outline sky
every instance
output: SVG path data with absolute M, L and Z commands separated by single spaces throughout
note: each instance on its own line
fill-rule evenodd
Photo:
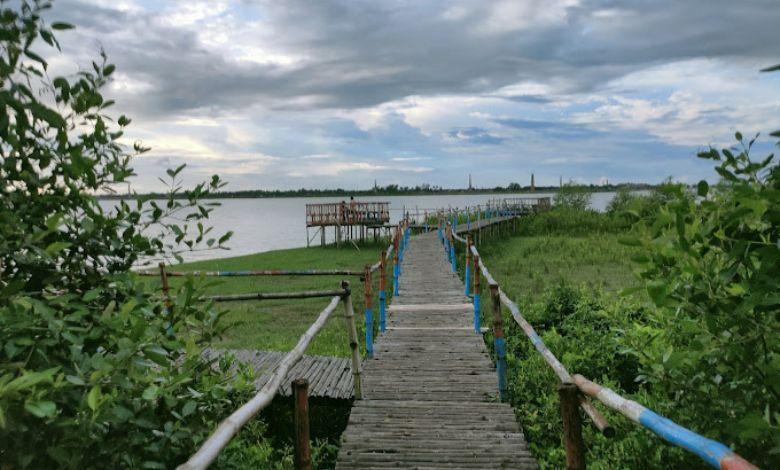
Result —
M 114 114 L 125 113 L 134 120 L 127 132 L 127 142 L 139 140 L 153 149 L 135 160 L 135 191 L 160 190 L 165 169 L 187 163 L 185 182 L 200 181 L 217 172 L 230 183 L 226 189 L 346 188 L 359 189 L 388 184 L 466 187 L 470 173 L 476 186 L 489 187 L 516 182 L 527 185 L 533 172 L 537 185 L 557 185 L 560 178 L 581 183 L 658 182 L 670 176 L 679 181 L 716 180 L 711 163 L 697 159 L 696 152 L 709 146 L 732 146 L 734 132 L 767 134 L 780 127 L 780 73 L 758 73 L 761 68 L 780 63 L 780 0 L 661 0 L 655 1 L 559 0 L 464 1 L 296 0 L 244 1 L 57 0 L 47 19 L 71 22 L 77 29 L 58 32 L 63 54 L 48 56 L 51 73 L 70 75 L 90 67 L 102 47 L 117 70 L 105 93 L 117 101 Z M 773 141 L 763 138 L 756 149 L 759 156 L 772 151 Z

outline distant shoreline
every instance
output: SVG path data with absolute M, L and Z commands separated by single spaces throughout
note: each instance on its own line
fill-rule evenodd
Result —
M 424 196 L 457 195 L 517 194 L 555 193 L 561 188 L 558 186 L 545 186 L 537 187 L 533 190 L 527 186 L 525 187 L 505 187 L 470 189 L 457 189 L 389 188 L 380 188 L 372 190 L 359 190 L 351 191 L 342 189 L 324 190 L 305 189 L 268 191 L 262 190 L 229 191 L 213 193 L 202 197 L 202 199 L 263 199 L 286 198 L 302 198 L 368 196 Z M 625 184 L 594 186 L 596 185 L 580 186 L 594 193 L 608 193 L 626 189 L 634 191 L 655 189 L 658 185 L 648 184 L 632 184 Z M 125 193 L 123 194 L 109 194 L 97 195 L 98 199 L 124 199 L 129 196 L 137 198 L 167 199 L 166 193 Z M 187 198 L 186 193 L 180 193 L 176 198 Z

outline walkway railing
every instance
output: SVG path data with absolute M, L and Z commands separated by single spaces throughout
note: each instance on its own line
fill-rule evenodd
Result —
M 246 423 L 271 403 L 285 377 L 292 368 L 301 358 L 314 337 L 320 332 L 337 307 L 340 301 L 344 303 L 346 323 L 352 354 L 351 368 L 353 373 L 355 396 L 358 400 L 362 397 L 360 378 L 360 362 L 354 316 L 349 283 L 345 281 L 342 284 L 342 291 L 332 297 L 330 302 L 314 322 L 300 338 L 296 346 L 281 361 L 269 380 L 255 396 L 228 417 L 218 426 L 216 430 L 186 462 L 178 467 L 179 470 L 204 469 L 216 460 L 219 454 Z
M 342 281 L 341 288 L 337 290 L 219 295 L 205 296 L 202 300 L 223 301 L 310 298 L 321 297 L 331 297 L 330 303 L 300 338 L 296 346 L 284 357 L 262 389 L 249 401 L 243 405 L 220 424 L 216 430 L 186 462 L 177 468 L 181 470 L 204 469 L 214 462 L 221 451 L 246 423 L 271 403 L 286 375 L 301 358 L 311 341 L 322 329 L 340 302 L 343 301 L 350 347 L 355 399 L 362 399 L 360 366 L 361 362 L 350 287 L 348 281 Z M 365 266 L 363 271 L 351 270 L 270 270 L 170 272 L 162 262 L 159 266 L 159 272 L 138 272 L 142 276 L 160 276 L 165 305 L 169 313 L 172 307 L 168 277 L 177 277 L 189 275 L 215 277 L 264 276 L 358 275 L 364 283 L 365 307 L 366 353 L 369 358 L 373 356 L 372 276 L 374 272 L 379 271 L 380 331 L 385 331 L 386 319 L 386 269 L 388 261 L 392 260 L 394 267 L 393 277 L 395 293 L 397 294 L 398 279 L 401 273 L 400 265 L 410 236 L 410 225 L 405 219 L 396 228 L 388 249 L 382 251 L 378 262 Z M 300 451 L 296 445 L 296 462 L 308 453 L 308 438 L 298 436 L 295 441 L 306 441 L 306 449 Z M 297 396 L 304 385 L 300 383 L 295 387 Z
M 446 230 L 439 232 L 455 271 L 455 251 L 452 247 L 455 241 L 465 245 L 466 269 L 465 268 L 466 288 L 468 294 L 468 281 L 472 282 L 475 331 L 480 332 L 480 274 L 487 281 L 493 303 L 493 324 L 494 348 L 496 352 L 499 389 L 502 401 L 506 395 L 506 355 L 501 306 L 507 307 L 515 321 L 560 380 L 559 391 L 564 429 L 564 439 L 567 455 L 567 468 L 585 469 L 585 454 L 577 403 L 589 416 L 606 437 L 614 435 L 614 431 L 583 394 L 592 397 L 651 431 L 668 442 L 694 453 L 715 469 L 756 469 L 753 465 L 735 453 L 726 445 L 704 437 L 671 421 L 647 408 L 579 375 L 572 376 L 563 365 L 547 347 L 531 325 L 522 315 L 517 305 L 509 298 L 489 272 L 470 236 L 460 237 L 453 228 L 451 221 L 447 221 Z

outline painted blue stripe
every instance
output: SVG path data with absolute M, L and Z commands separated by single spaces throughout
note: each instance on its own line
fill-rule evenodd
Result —
M 452 268 L 452 272 L 456 272 L 457 271 L 456 264 L 456 258 L 454 244 L 450 246 L 450 256 Z
M 720 468 L 720 463 L 722 459 L 732 454 L 732 450 L 728 447 L 716 441 L 711 440 L 697 434 L 650 410 L 646 409 L 639 415 L 639 422 L 659 436 L 671 443 L 684 448 L 696 454 L 714 468 Z
M 367 308 L 365 311 L 365 322 L 366 330 L 365 334 L 366 338 L 366 351 L 369 358 L 373 358 L 373 314 L 371 309 Z
M 400 265 L 396 264 L 394 266 L 394 274 L 393 276 L 394 280 L 393 284 L 394 292 L 393 290 L 395 296 L 397 296 L 399 291 L 398 292 L 399 266 Z
M 464 283 L 465 287 L 464 288 L 465 295 L 467 296 L 469 295 L 470 287 L 470 274 L 471 268 L 470 263 L 467 262 L 465 268 Z
M 507 368 L 506 359 L 506 346 L 504 338 L 494 338 L 494 345 L 497 357 L 496 367 L 498 378 L 499 397 L 503 402 L 506 398 L 507 387 L 506 380 L 506 372 Z
M 380 310 L 380 331 L 385 333 L 386 329 L 386 294 L 384 290 L 380 290 L 379 294 Z
M 480 293 L 475 293 L 473 298 L 474 310 L 474 326 L 476 334 L 481 332 L 480 317 Z

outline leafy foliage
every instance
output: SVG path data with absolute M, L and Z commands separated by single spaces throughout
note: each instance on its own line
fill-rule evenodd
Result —
M 166 200 L 162 204 L 143 198 L 104 209 L 94 195 L 111 190 L 132 176 L 131 158 L 147 150 L 137 143 L 130 149 L 120 143 L 130 119 L 122 115 L 115 121 L 106 113 L 113 103 L 100 94 L 116 68 L 102 55 L 102 61 L 72 77 L 48 78 L 46 61 L 35 51 L 38 46 L 60 48 L 54 32 L 73 28 L 64 23 L 45 24 L 40 14 L 52 5 L 46 1 L 22 2 L 16 9 L 0 3 L 0 192 L 0 443 L 0 462 L 14 468 L 48 468 L 121 467 L 168 468 L 180 462 L 214 426 L 216 420 L 234 407 L 233 401 L 250 390 L 249 372 L 225 359 L 214 365 L 203 360 L 200 352 L 221 332 L 220 314 L 213 305 L 200 302 L 202 283 L 190 278 L 171 294 L 172 309 L 166 308 L 156 283 L 146 283 L 128 272 L 134 264 L 154 256 L 176 257 L 183 250 L 223 246 L 230 234 L 209 239 L 210 229 L 202 225 L 212 208 L 199 200 L 224 184 L 216 177 L 185 192 L 180 183 L 181 167 L 168 171 Z
M 758 162 L 751 161 L 750 152 L 755 139 L 748 142 L 737 132 L 738 147 L 723 150 L 709 149 L 698 156 L 719 162 L 716 170 L 724 182 L 714 189 L 703 180 L 698 186 L 699 203 L 680 189 L 655 217 L 643 221 L 643 238 L 629 241 L 643 245 L 645 255 L 638 258 L 649 296 L 659 308 L 648 321 L 633 330 L 630 344 L 643 365 L 643 379 L 693 415 L 698 427 L 711 436 L 732 444 L 746 457 L 771 468 L 780 453 L 780 434 L 778 430 L 780 387 L 780 243 L 777 236 L 780 219 L 780 169 L 771 163 L 771 155 Z
M 575 210 L 583 211 L 589 208 L 592 197 L 592 193 L 589 188 L 570 183 L 559 188 L 554 197 L 554 206 Z

